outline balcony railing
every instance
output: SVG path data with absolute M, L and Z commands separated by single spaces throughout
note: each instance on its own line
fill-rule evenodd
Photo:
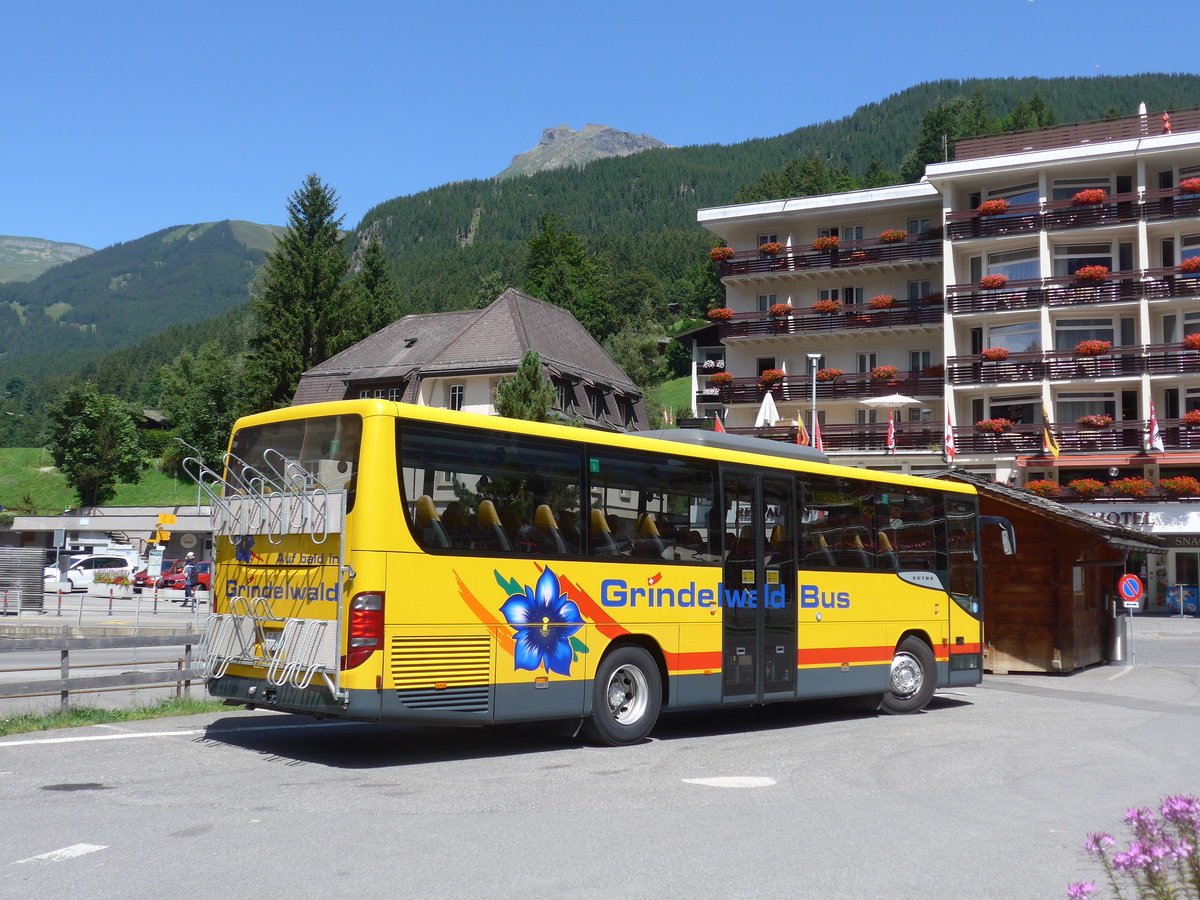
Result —
M 948 383 L 956 385 L 1006 383 L 1016 381 L 1068 381 L 1112 377 L 1132 377 L 1147 373 L 1153 375 L 1191 375 L 1200 377 L 1200 351 L 1186 349 L 1182 343 L 1123 346 L 1114 347 L 1110 352 L 1096 356 L 1083 356 L 1073 350 L 1037 351 L 1010 354 L 1003 361 L 989 361 L 976 354 L 949 357 L 946 363 L 946 375 Z
M 1038 308 L 1044 305 L 1054 307 L 1139 301 L 1144 298 L 1152 300 L 1177 298 L 1200 294 L 1200 276 L 1181 275 L 1176 267 L 1113 273 L 1105 282 L 1094 284 L 1081 283 L 1073 276 L 1009 281 L 1002 289 L 982 290 L 977 283 L 953 284 L 946 289 L 946 303 L 951 313 L 988 313 L 1006 310 Z
M 1072 423 L 1053 425 L 1051 429 L 1062 454 L 1113 454 L 1134 456 L 1145 453 L 1148 423 L 1141 420 L 1124 420 L 1101 429 L 1089 428 Z M 1047 460 L 1053 459 L 1043 451 L 1043 430 L 1040 424 L 1017 425 L 1003 434 L 980 433 L 972 425 L 953 428 L 957 455 L 991 455 L 1005 457 L 1046 455 Z M 887 421 L 867 424 L 823 425 L 820 433 L 827 452 L 879 452 L 887 449 Z M 896 452 L 927 452 L 941 454 L 944 447 L 944 431 L 933 422 L 910 422 L 897 420 L 895 424 Z M 1200 452 L 1200 426 L 1186 426 L 1178 419 L 1160 420 L 1160 432 L 1167 452 Z M 796 424 L 768 427 L 727 427 L 728 432 L 794 443 L 799 429 Z M 692 420 L 699 424 L 706 420 Z
M 739 313 L 721 324 L 719 333 L 722 340 L 740 337 L 763 337 L 867 329 L 892 329 L 908 326 L 942 325 L 943 319 L 943 306 L 941 302 L 931 303 L 914 301 L 895 305 L 886 309 L 874 309 L 866 304 L 854 304 L 837 313 L 821 314 L 802 309 L 788 316 L 774 317 L 762 312 Z
M 1108 141 L 1134 139 L 1164 133 L 1163 113 L 1159 111 L 1145 116 L 1135 115 L 962 139 L 955 141 L 955 159 L 963 160 L 1087 144 L 1091 145 Z M 1200 107 L 1172 110 L 1168 112 L 1172 133 L 1200 130 Z
M 1141 192 L 1130 192 L 1111 195 L 1104 203 L 1092 205 L 1077 205 L 1070 199 L 1040 203 L 1014 204 L 1003 214 L 984 216 L 978 209 L 954 211 L 947 214 L 946 234 L 951 241 L 1049 230 L 1053 231 L 1137 222 L 1141 219 L 1157 220 L 1200 216 L 1200 195 L 1183 193 L 1178 187 Z
M 756 250 L 738 252 L 731 259 L 718 263 L 720 277 L 767 273 L 786 273 L 812 269 L 836 269 L 928 259 L 940 259 L 943 252 L 941 238 L 912 235 L 903 241 L 888 243 L 874 241 L 849 242 L 830 251 L 816 251 L 806 248 L 792 247 L 777 255 L 765 255 Z
M 838 400 L 857 400 L 900 393 L 914 398 L 940 398 L 943 394 L 943 379 L 941 375 L 928 375 L 923 372 L 899 372 L 893 378 L 873 378 L 867 373 L 848 373 L 828 382 L 816 380 L 818 403 Z M 732 384 L 709 389 L 717 392 L 709 395 L 702 390 L 696 395 L 699 403 L 745 404 L 761 404 L 766 389 L 757 377 L 735 378 Z M 771 388 L 776 402 L 809 403 L 812 398 L 812 380 L 806 377 L 789 376 Z

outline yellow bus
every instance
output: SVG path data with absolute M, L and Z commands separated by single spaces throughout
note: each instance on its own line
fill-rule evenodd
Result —
M 235 425 L 223 475 L 204 469 L 199 476 L 213 503 L 216 554 L 208 654 L 208 691 L 233 704 L 356 720 L 455 725 L 578 719 L 594 741 L 617 745 L 644 740 L 663 709 L 714 708 L 833 697 L 868 697 L 889 713 L 924 709 L 937 687 L 977 685 L 982 671 L 980 520 L 975 490 L 967 485 L 838 466 L 810 448 L 699 430 L 617 434 L 448 411 L 379 400 L 357 400 L 292 407 L 242 418 Z

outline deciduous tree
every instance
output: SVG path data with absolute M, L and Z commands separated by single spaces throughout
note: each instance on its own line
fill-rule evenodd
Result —
M 100 506 L 115 497 L 117 483 L 137 484 L 149 462 L 138 439 L 136 428 L 129 407 L 116 396 L 98 394 L 91 384 L 77 384 L 65 390 L 47 409 L 49 428 L 44 445 L 76 494 L 81 507 Z

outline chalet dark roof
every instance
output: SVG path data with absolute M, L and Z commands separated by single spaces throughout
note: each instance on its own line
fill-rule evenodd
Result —
M 1140 550 L 1154 552 L 1165 546 L 1165 540 L 1160 536 L 1106 521 L 1076 507 L 1064 505 L 1048 498 L 1041 497 L 1028 490 L 995 482 L 981 475 L 956 468 L 935 477 L 959 481 L 976 487 L 980 492 L 1012 504 L 1028 508 L 1051 519 L 1069 520 L 1071 524 L 1102 536 L 1113 546 L 1123 549 Z
M 416 381 L 423 376 L 514 371 L 526 351 L 535 350 L 552 373 L 588 383 L 599 384 L 639 398 L 640 391 L 568 311 L 509 288 L 485 309 L 406 316 L 303 374 L 292 404 L 312 403 L 343 398 L 349 382 L 396 383 L 407 380 L 406 401 L 416 396 Z

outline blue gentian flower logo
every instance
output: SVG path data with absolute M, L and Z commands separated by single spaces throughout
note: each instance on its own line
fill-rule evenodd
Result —
M 578 608 L 561 590 L 558 577 L 547 566 L 538 579 L 535 587 L 524 586 L 523 594 L 517 581 L 503 581 L 497 571 L 497 579 L 501 586 L 510 591 L 510 595 L 500 609 L 509 625 L 514 628 L 514 668 L 534 671 L 543 666 L 547 672 L 568 675 L 577 650 L 585 653 L 587 648 L 573 636 L 583 626 L 584 621 Z

